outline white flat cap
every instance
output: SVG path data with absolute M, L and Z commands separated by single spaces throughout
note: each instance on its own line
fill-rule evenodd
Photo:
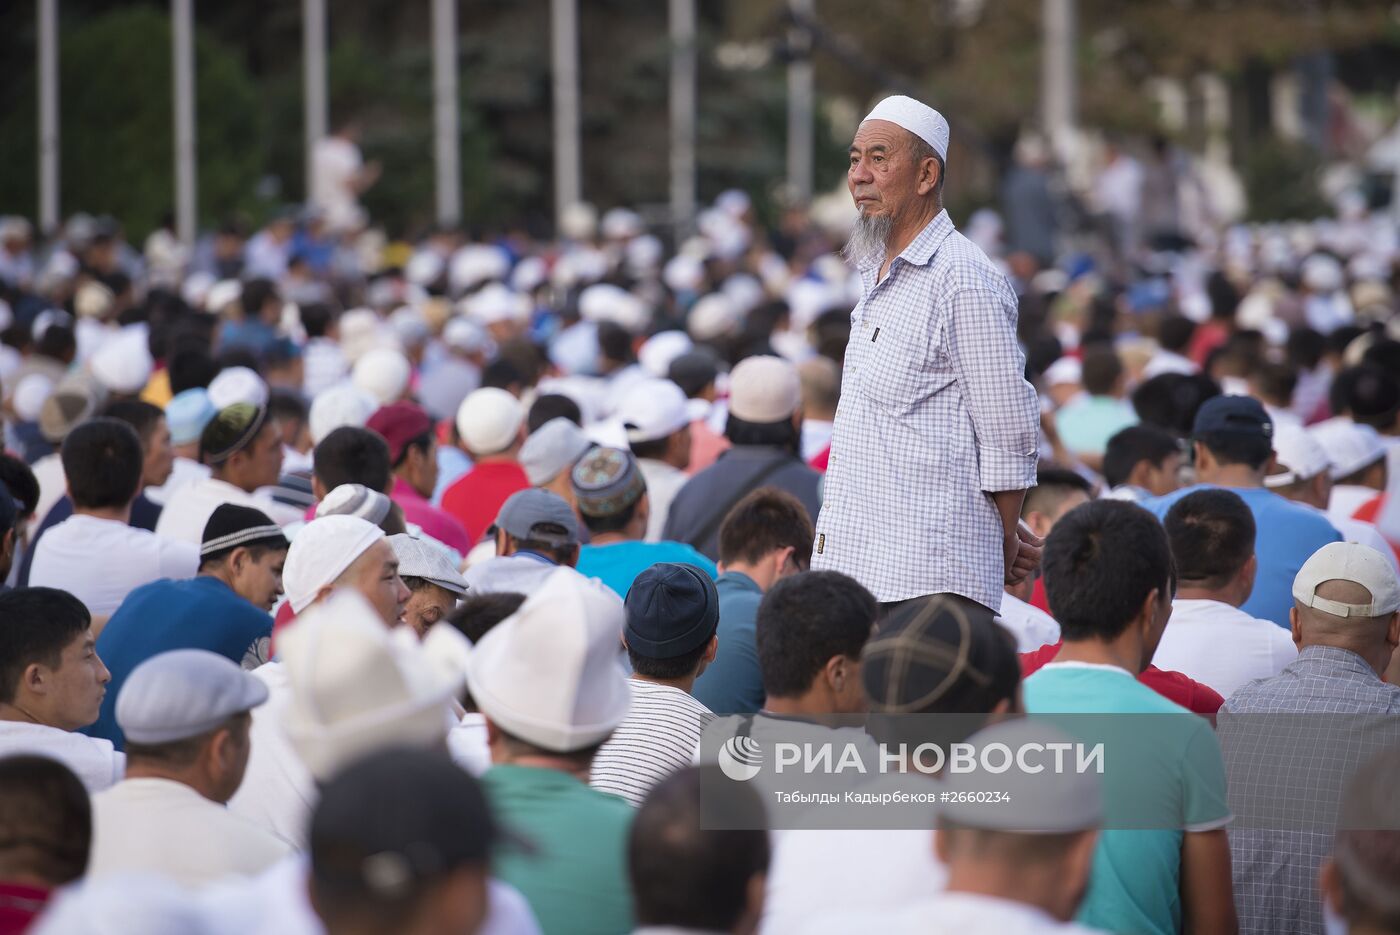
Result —
M 387 538 L 399 562 L 399 573 L 401 577 L 423 578 L 457 595 L 465 595 L 468 590 L 468 585 L 453 561 L 446 547 L 431 539 L 415 537 L 407 534 L 396 534 Z
M 1400 610 L 1400 583 L 1389 560 L 1375 549 L 1358 543 L 1338 542 L 1323 546 L 1306 561 L 1295 578 L 1291 595 L 1299 604 L 1333 616 L 1366 618 L 1383 616 Z M 1340 579 L 1357 584 L 1371 592 L 1371 603 L 1362 605 L 1346 603 L 1319 597 L 1315 593 L 1322 583 Z
M 456 415 L 456 424 L 460 437 L 470 452 L 478 456 L 495 454 L 508 449 L 515 440 L 526 417 L 525 409 L 514 396 L 501 388 L 487 387 L 472 392 L 461 402 Z
M 473 698 L 486 717 L 509 733 L 539 747 L 558 752 L 575 751 L 603 742 L 627 715 L 633 692 L 618 662 L 624 615 L 623 602 L 604 586 L 569 569 L 556 569 L 515 613 L 485 635 L 475 647 L 467 663 L 467 681 Z
M 942 160 L 946 162 L 950 133 L 947 121 L 940 113 L 927 105 L 907 96 L 895 95 L 881 100 L 862 121 L 879 120 L 893 123 L 920 138 L 932 148 Z
M 569 469 L 592 447 L 592 443 L 585 435 L 582 429 L 567 418 L 560 417 L 551 420 L 542 425 L 526 439 L 520 451 L 519 460 L 531 485 L 537 487 L 547 484 L 561 473 Z
M 159 654 L 138 665 L 129 676 L 118 696 L 115 712 L 117 723 L 130 743 L 157 745 L 188 739 L 213 730 L 234 716 L 263 704 L 268 698 L 268 688 L 263 682 L 223 656 L 202 649 L 180 649 Z
M 283 579 L 284 589 L 293 610 L 298 614 L 312 603 L 321 589 L 334 583 L 340 576 L 360 555 L 385 536 L 379 527 L 361 518 L 347 515 L 332 515 L 314 519 L 300 530 L 293 541 L 284 565 Z
M 791 418 L 801 404 L 801 386 L 798 371 L 791 362 L 774 356 L 762 355 L 746 358 L 738 363 L 730 374 L 729 413 L 742 421 L 754 423 L 775 423 Z

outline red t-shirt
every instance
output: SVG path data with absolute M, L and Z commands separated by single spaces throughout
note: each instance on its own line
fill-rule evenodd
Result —
M 448 487 L 442 498 L 442 509 L 461 523 L 470 541 L 479 542 L 488 528 L 493 524 L 503 503 L 515 492 L 530 487 L 528 479 L 522 468 L 515 462 L 489 462 L 477 464 L 465 475 Z
M 1141 683 L 1166 698 L 1195 713 L 1205 716 L 1214 716 L 1224 702 L 1223 697 L 1208 686 L 1198 682 L 1179 672 L 1164 670 L 1151 665 L 1137 677 Z M 1032 652 L 1019 654 L 1023 679 L 1055 659 L 1063 645 L 1062 641 L 1050 644 Z
M 34 920 L 45 907 L 52 890 L 21 884 L 0 882 L 0 935 L 20 935 L 29 930 Z

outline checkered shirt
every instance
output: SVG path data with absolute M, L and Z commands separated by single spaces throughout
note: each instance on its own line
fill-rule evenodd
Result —
M 977 246 L 958 233 L 944 210 L 893 261 L 884 280 L 876 281 L 882 257 L 872 257 L 859 266 L 863 297 L 854 310 L 812 567 L 841 571 L 857 579 L 882 601 L 897 601 L 934 593 L 955 592 L 994 609 L 1000 606 L 1004 578 L 1003 529 L 989 493 L 1033 487 L 1037 462 L 1038 408 L 1035 390 L 1023 377 L 1025 360 L 1016 338 L 1017 298 L 1005 277 Z
M 1240 820 L 1229 832 L 1234 892 L 1241 935 L 1274 935 L 1278 933 L 1325 933 L 1318 884 L 1319 865 L 1333 850 L 1332 828 L 1346 783 L 1361 765 L 1400 737 L 1400 687 L 1385 684 L 1359 655 L 1337 647 L 1309 646 L 1275 677 L 1250 682 L 1230 697 L 1220 711 L 1219 729 L 1233 808 Z M 1288 830 L 1269 830 L 1269 815 L 1288 816 L 1276 823 Z M 1302 820 L 1320 830 L 1299 830 Z M 1244 820 L 1251 811 L 1260 817 Z

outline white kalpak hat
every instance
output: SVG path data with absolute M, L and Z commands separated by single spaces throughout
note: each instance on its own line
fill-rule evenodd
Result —
M 1295 578 L 1291 595 L 1299 604 L 1333 616 L 1367 618 L 1384 616 L 1400 609 L 1400 583 L 1390 562 L 1378 550 L 1357 543 L 1335 542 L 1321 547 L 1305 562 Z M 1351 604 L 1318 597 L 1315 592 L 1319 585 L 1332 580 L 1343 580 L 1357 584 L 1370 592 L 1371 602 L 1365 605 Z
M 471 695 L 484 715 L 509 733 L 539 747 L 556 752 L 576 751 L 602 742 L 622 722 L 630 708 L 632 692 L 618 661 L 621 633 L 625 618 L 622 601 L 602 584 L 563 568 L 555 570 L 515 613 L 485 635 L 474 648 L 467 662 L 467 680 Z
M 356 559 L 377 542 L 386 537 L 382 530 L 364 519 L 348 515 L 330 515 L 310 521 L 296 536 L 286 558 L 283 575 L 284 589 L 294 612 L 299 614 L 313 602 L 322 588 L 334 583 Z
M 862 121 L 881 120 L 893 123 L 918 137 L 928 144 L 946 164 L 950 133 L 947 121 L 938 111 L 912 98 L 900 94 L 882 99 Z

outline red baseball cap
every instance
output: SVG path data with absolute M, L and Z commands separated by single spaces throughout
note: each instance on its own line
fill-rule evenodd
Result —
M 367 427 L 382 436 L 389 446 L 392 464 L 399 462 L 408 443 L 421 436 L 432 432 L 433 426 L 432 420 L 420 406 L 408 401 L 401 401 L 380 408 L 368 420 Z

